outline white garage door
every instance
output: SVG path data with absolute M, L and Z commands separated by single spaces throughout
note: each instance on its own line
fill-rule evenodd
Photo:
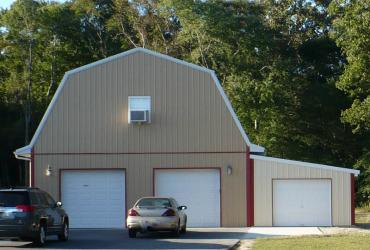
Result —
M 180 205 L 185 205 L 189 208 L 185 212 L 187 215 L 188 220 L 187 225 L 190 227 L 220 227 L 220 174 L 218 170 L 209 169 L 205 170 L 195 170 L 156 170 L 155 177 L 155 192 L 156 196 L 174 197 Z
M 327 179 L 294 180 L 293 180 L 273 180 L 273 226 L 331 226 L 331 181 Z
M 122 170 L 67 170 L 62 171 L 61 186 L 61 190 L 63 207 L 70 216 L 70 228 L 123 228 L 125 225 L 125 172 Z

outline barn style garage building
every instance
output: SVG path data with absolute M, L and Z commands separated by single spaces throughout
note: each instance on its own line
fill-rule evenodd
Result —
M 188 227 L 290 226 L 347 226 L 354 223 L 354 177 L 360 172 L 350 169 L 265 157 L 263 147 L 251 143 L 241 125 L 214 72 L 208 69 L 142 48 L 137 48 L 73 70 L 66 73 L 30 144 L 15 151 L 16 158 L 30 161 L 30 185 L 42 188 L 61 200 L 69 214 L 72 228 L 124 228 L 127 210 L 141 196 L 172 196 L 182 204 L 188 206 Z

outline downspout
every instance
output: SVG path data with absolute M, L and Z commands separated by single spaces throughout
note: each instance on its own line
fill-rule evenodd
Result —
M 30 176 L 28 177 L 30 178 L 29 182 L 29 186 L 31 187 L 35 187 L 35 154 L 34 147 L 32 147 L 31 152 L 30 171 L 29 169 Z
M 350 175 L 351 181 L 351 225 L 355 225 L 355 177 L 353 173 Z

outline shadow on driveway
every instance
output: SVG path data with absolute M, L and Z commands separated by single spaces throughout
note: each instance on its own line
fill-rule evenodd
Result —
M 57 241 L 55 237 L 48 237 L 48 241 L 43 249 L 228 249 L 237 243 L 241 238 L 245 238 L 247 229 L 242 230 L 240 229 L 233 230 L 219 228 L 221 229 L 200 229 L 189 229 L 187 233 L 179 236 L 181 237 L 174 237 L 167 233 L 161 233 L 139 234 L 137 238 L 132 239 L 128 238 L 128 234 L 126 230 L 71 230 L 69 241 L 65 242 Z M 0 240 L 0 248 L 5 247 L 8 249 L 15 248 L 20 248 L 24 249 L 31 248 L 35 249 L 32 244 L 20 242 L 6 242 L 9 244 L 3 245 Z

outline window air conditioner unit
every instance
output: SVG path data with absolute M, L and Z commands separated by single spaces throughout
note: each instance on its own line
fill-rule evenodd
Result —
M 149 111 L 147 110 L 131 110 L 130 113 L 130 122 L 135 123 L 144 123 L 149 122 Z

